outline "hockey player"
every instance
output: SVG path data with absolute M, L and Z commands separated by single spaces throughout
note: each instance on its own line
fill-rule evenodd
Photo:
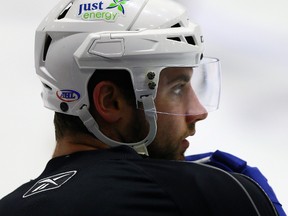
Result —
M 43 85 L 42 97 L 45 106 L 55 112 L 56 147 L 52 158 L 41 175 L 35 179 L 23 185 L 0 201 L 0 215 L 98 215 L 105 216 L 123 215 L 128 216 L 175 215 L 242 215 L 277 215 L 275 208 L 265 192 L 253 181 L 245 176 L 193 162 L 184 162 L 184 152 L 190 146 L 186 138 L 195 134 L 195 124 L 207 117 L 207 113 L 218 108 L 220 92 L 220 67 L 217 59 L 203 57 L 203 38 L 199 26 L 189 21 L 184 7 L 171 0 L 104 0 L 100 1 L 78 0 L 60 0 L 59 4 L 52 10 L 39 26 L 36 33 L 35 54 L 36 71 Z

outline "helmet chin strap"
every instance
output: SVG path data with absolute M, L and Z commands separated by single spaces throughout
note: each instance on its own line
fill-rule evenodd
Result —
M 148 155 L 147 147 L 154 139 L 156 135 L 157 130 L 157 126 L 156 121 L 157 116 L 155 108 L 154 101 L 151 95 L 149 96 L 144 96 L 141 98 L 143 104 L 145 116 L 149 124 L 149 132 L 147 136 L 142 140 L 138 142 L 132 143 L 124 143 L 113 140 L 106 136 L 100 131 L 99 126 L 93 117 L 90 113 L 87 106 L 85 105 L 79 110 L 77 112 L 79 117 L 82 121 L 88 130 L 92 133 L 100 140 L 104 143 L 110 145 L 108 146 L 115 147 L 120 145 L 124 145 L 129 146 L 135 149 L 139 154 L 143 154 Z

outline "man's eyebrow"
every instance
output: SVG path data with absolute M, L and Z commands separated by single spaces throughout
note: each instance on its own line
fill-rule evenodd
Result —
M 189 82 L 191 78 L 191 75 L 189 74 L 190 75 L 186 74 L 182 74 L 178 75 L 174 77 L 166 83 L 171 84 L 172 84 L 176 82 L 182 81 L 187 82 Z

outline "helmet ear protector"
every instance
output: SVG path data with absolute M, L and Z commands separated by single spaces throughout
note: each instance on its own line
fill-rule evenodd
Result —
M 194 90 L 201 103 L 208 112 L 218 108 L 220 91 L 220 68 L 218 59 L 203 58 L 203 38 L 199 26 L 189 21 L 185 9 L 175 1 L 169 0 L 155 0 L 121 1 L 117 7 L 109 0 L 103 0 L 98 4 L 93 4 L 87 0 L 61 0 L 57 6 L 50 12 L 37 29 L 35 44 L 35 59 L 36 71 L 43 84 L 42 98 L 44 102 L 44 106 L 55 111 L 80 117 L 86 127 L 99 139 L 110 146 L 125 145 L 142 147 L 143 151 L 154 140 L 157 130 L 156 121 L 157 113 L 177 115 L 194 115 L 198 113 L 174 113 L 168 110 L 157 110 L 154 103 L 157 93 L 160 75 L 165 68 L 192 67 L 193 73 L 189 82 Z M 136 98 L 136 105 L 142 101 L 144 112 L 150 128 L 146 138 L 136 143 L 123 143 L 117 142 L 107 137 L 99 130 L 99 126 L 89 112 L 90 107 L 87 86 L 93 73 L 97 73 L 97 69 L 119 69 L 128 71 L 130 74 Z M 166 10 L 158 10 L 164 3 Z M 108 14 L 116 19 L 108 20 Z

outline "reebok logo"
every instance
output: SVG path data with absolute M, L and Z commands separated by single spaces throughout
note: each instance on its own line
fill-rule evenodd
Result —
M 31 187 L 23 196 L 23 198 L 26 198 L 33 195 L 50 190 L 52 190 L 56 189 L 60 187 L 73 177 L 77 172 L 78 171 L 70 171 L 66 172 L 54 175 L 40 180 Z

